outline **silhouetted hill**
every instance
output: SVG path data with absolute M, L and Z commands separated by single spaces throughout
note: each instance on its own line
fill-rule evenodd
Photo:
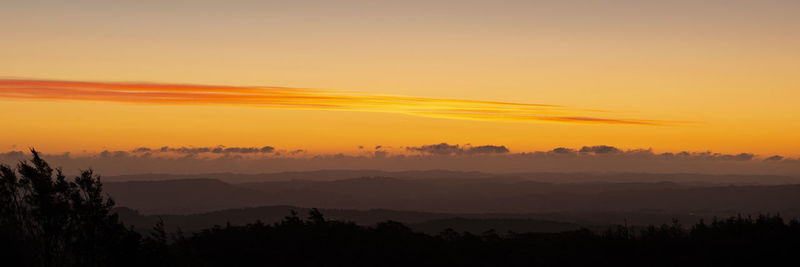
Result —
M 282 192 L 312 191 L 319 193 L 328 193 L 340 195 L 356 195 L 367 198 L 424 198 L 448 196 L 453 197 L 468 195 L 477 196 L 511 196 L 537 194 L 561 193 L 587 194 L 633 190 L 637 191 L 648 190 L 673 189 L 689 188 L 690 187 L 670 182 L 638 183 L 566 183 L 558 184 L 524 180 L 496 178 L 492 179 L 403 179 L 383 177 L 363 177 L 351 179 L 332 181 L 297 180 L 238 184 L 240 186 L 274 194 Z
M 581 227 L 598 227 L 592 224 L 580 225 L 573 223 L 534 219 L 535 214 L 457 214 L 403 211 L 380 209 L 368 210 L 322 209 L 327 218 L 343 221 L 351 221 L 362 225 L 369 226 L 388 220 L 400 222 L 407 224 L 416 231 L 436 234 L 448 228 L 461 232 L 466 231 L 478 233 L 494 229 L 497 233 L 516 232 L 559 232 L 576 230 Z M 185 215 L 143 215 L 132 209 L 124 207 L 114 209 L 126 225 L 131 225 L 143 232 L 149 231 L 159 220 L 163 220 L 165 227 L 168 231 L 180 231 L 192 232 L 210 228 L 215 225 L 243 225 L 257 221 L 261 221 L 269 224 L 282 221 L 291 209 L 301 214 L 308 213 L 311 209 L 291 206 L 263 206 L 253 208 L 229 209 L 205 213 Z
M 634 190 L 677 188 L 684 187 L 673 183 L 605 184 L 554 184 L 506 179 L 404 179 L 377 177 L 327 181 L 298 180 L 241 184 L 235 185 L 212 179 L 197 179 L 150 181 L 106 182 L 105 190 L 121 205 L 134 208 L 146 214 L 164 213 L 171 214 L 184 214 L 213 211 L 223 209 L 270 205 L 298 205 L 296 206 L 354 209 L 372 209 L 385 208 L 407 210 L 466 212 L 489 212 L 493 210 L 470 209 L 476 201 L 485 202 L 482 206 L 490 205 L 505 198 L 524 196 L 532 194 L 553 194 L 557 193 L 586 194 L 618 190 Z
M 147 215 L 161 214 L 161 216 L 188 215 L 192 216 L 169 218 L 171 222 L 193 229 L 228 222 L 241 224 L 257 220 L 274 221 L 281 218 L 293 207 L 320 207 L 332 218 L 368 224 L 386 220 L 394 220 L 412 224 L 426 221 L 458 217 L 472 219 L 529 219 L 565 222 L 584 226 L 627 223 L 636 224 L 666 224 L 674 218 L 691 223 L 701 218 L 725 217 L 740 214 L 781 214 L 789 218 L 800 217 L 800 185 L 750 186 L 691 186 L 665 182 L 655 183 L 581 183 L 557 184 L 507 179 L 403 179 L 378 177 L 328 181 L 298 180 L 240 184 L 236 185 L 208 179 L 137 182 L 108 182 L 105 190 L 116 199 L 118 206 L 129 207 Z
M 202 212 L 215 210 L 246 207 L 269 204 L 271 198 L 262 192 L 229 184 L 215 179 L 188 179 L 184 180 L 146 181 L 112 182 L 105 182 L 104 187 L 105 191 L 114 198 L 118 205 L 132 207 L 142 212 L 150 214 L 181 214 Z
M 713 186 L 695 187 L 666 182 L 652 183 L 602 183 L 556 184 L 538 182 L 497 179 L 457 179 L 409 180 L 389 178 L 360 178 L 337 181 L 290 181 L 240 184 L 240 186 L 260 190 L 276 198 L 278 202 L 311 207 L 371 209 L 380 208 L 442 212 L 460 212 L 481 213 L 490 212 L 513 213 L 548 212 L 607 212 L 656 211 L 676 214 L 696 212 L 717 212 L 722 211 L 747 213 L 770 212 L 787 212 L 800 208 L 800 185 L 752 186 Z

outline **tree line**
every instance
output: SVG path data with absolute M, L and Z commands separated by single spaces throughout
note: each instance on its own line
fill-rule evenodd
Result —
M 316 208 L 303 217 L 292 211 L 280 222 L 269 224 L 258 221 L 250 224 L 217 226 L 194 233 L 168 233 L 161 221 L 146 234 L 140 234 L 131 227 L 126 227 L 111 210 L 114 206 L 113 200 L 103 194 L 101 179 L 90 170 L 84 171 L 79 176 L 69 179 L 58 169 L 53 168 L 32 149 L 32 160 L 19 162 L 15 167 L 0 165 L 0 246 L 2 266 L 233 266 L 237 265 L 316 266 L 557 266 L 616 265 L 624 266 L 735 265 L 775 263 L 793 259 L 800 251 L 800 223 L 796 220 L 787 221 L 779 216 L 734 217 L 706 222 L 702 221 L 687 227 L 675 221 L 671 224 L 638 228 L 622 225 L 600 233 L 586 229 L 556 233 L 498 233 L 492 230 L 481 233 L 458 232 L 448 229 L 434 235 L 416 232 L 400 222 L 387 221 L 371 226 L 363 226 L 350 222 L 326 219 Z

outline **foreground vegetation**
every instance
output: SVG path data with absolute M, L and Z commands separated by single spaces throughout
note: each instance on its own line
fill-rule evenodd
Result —
M 218 226 L 193 233 L 167 233 L 161 223 L 144 236 L 125 226 L 110 211 L 115 203 L 103 195 L 100 180 L 90 170 L 73 179 L 67 179 L 59 170 L 51 168 L 34 150 L 33 159 L 19 164 L 14 168 L 0 165 L 0 250 L 4 266 L 228 266 L 237 265 L 384 266 L 435 266 L 450 265 L 467 266 L 594 265 L 665 266 L 688 265 L 735 265 L 775 263 L 793 259 L 800 251 L 800 224 L 797 220 L 785 221 L 779 216 L 738 217 L 698 223 L 689 227 L 681 226 L 677 221 L 672 224 L 638 229 L 622 226 L 600 233 L 587 230 L 581 230 L 557 233 L 497 233 L 490 231 L 478 234 L 448 230 L 432 235 L 415 232 L 401 223 L 389 221 L 366 227 L 350 222 L 328 220 L 315 208 L 304 219 L 293 212 L 278 223 L 268 224 L 257 222 L 242 226 Z

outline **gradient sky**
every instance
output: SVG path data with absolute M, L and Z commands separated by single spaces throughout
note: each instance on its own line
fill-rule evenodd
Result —
M 0 151 L 34 147 L 51 153 L 168 146 L 272 146 L 285 149 L 303 149 L 315 153 L 357 153 L 359 145 L 396 147 L 436 143 L 505 145 L 514 152 L 603 144 L 626 148 L 653 148 L 659 151 L 705 151 L 800 156 L 800 1 L 785 1 L 5 1 L 0 4 Z M 14 80 L 78 81 L 93 84 L 124 84 L 127 93 L 141 83 L 183 85 L 233 86 L 272 92 L 277 86 L 305 97 L 336 97 L 336 108 L 318 108 L 332 102 L 247 103 L 260 98 L 249 95 L 233 101 L 198 101 L 194 104 L 146 101 L 121 101 L 119 96 L 94 100 L 49 83 L 50 94 L 8 84 Z M 513 110 L 514 115 L 588 118 L 593 120 L 518 120 L 492 114 L 519 104 L 557 105 L 537 110 Z M 476 108 L 478 116 L 441 116 L 441 110 Z M 599 123 L 593 119 L 648 123 Z

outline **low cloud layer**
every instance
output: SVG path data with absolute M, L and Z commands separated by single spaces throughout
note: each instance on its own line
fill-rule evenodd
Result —
M 600 145 L 598 146 L 584 146 L 579 149 L 566 148 L 562 147 L 556 148 L 547 152 L 551 154 L 564 155 L 584 156 L 589 155 L 614 155 L 622 157 L 636 157 L 643 158 L 666 159 L 721 160 L 748 161 L 756 158 L 756 154 L 750 153 L 729 154 L 715 153 L 710 151 L 700 152 L 692 152 L 684 151 L 676 153 L 667 152 L 663 153 L 655 153 L 650 149 L 638 149 L 624 150 L 612 146 Z M 785 159 L 781 156 L 776 155 L 765 159 L 771 161 L 779 161 Z M 541 152 L 533 152 L 534 154 Z
M 270 146 L 254 147 L 226 147 L 221 145 L 214 147 L 173 147 L 165 146 L 158 148 L 140 147 L 127 151 L 110 151 L 106 150 L 98 153 L 97 156 L 101 158 L 113 158 L 136 157 L 151 157 L 160 154 L 170 154 L 184 156 L 195 156 L 203 154 L 222 155 L 249 154 L 266 154 L 275 152 L 275 148 Z
M 335 154 L 316 154 L 297 149 L 277 149 L 270 146 L 236 147 L 167 147 L 153 148 L 143 147 L 122 151 L 106 151 L 90 154 L 47 154 L 45 150 L 44 157 L 55 166 L 61 166 L 68 173 L 76 173 L 81 169 L 92 168 L 104 175 L 155 173 L 189 174 L 230 172 L 235 173 L 261 173 L 331 169 L 368 169 L 392 171 L 437 169 L 460 171 L 477 171 L 495 173 L 534 172 L 633 172 L 731 174 L 766 174 L 800 176 L 800 159 L 788 158 L 778 155 L 757 155 L 750 153 L 723 154 L 708 151 L 698 152 L 655 152 L 651 149 L 624 149 L 612 146 L 598 145 L 571 148 L 561 147 L 546 151 L 521 152 L 513 153 L 504 145 L 483 145 L 479 146 L 439 143 L 391 149 L 385 146 L 374 146 L 375 150 L 362 150 L 357 155 Z M 0 163 L 13 165 L 30 157 L 29 151 L 10 151 L 0 154 Z
M 406 151 L 420 152 L 435 155 L 463 155 L 486 154 L 500 154 L 507 153 L 510 151 L 504 146 L 487 145 L 479 146 L 472 146 L 468 144 L 463 146 L 455 145 L 450 145 L 447 143 L 440 143 L 440 144 L 417 146 L 419 147 L 406 147 Z
M 271 153 L 275 151 L 275 148 L 270 146 L 254 147 L 227 147 L 223 146 L 209 147 L 171 147 L 165 146 L 156 150 L 145 147 L 140 147 L 130 152 L 173 152 L 183 154 L 195 154 L 206 153 L 223 154 L 240 153 L 244 154 L 265 153 Z
M 284 109 L 343 110 L 373 112 L 398 113 L 416 116 L 467 120 L 553 122 L 564 123 L 640 125 L 663 125 L 677 123 L 660 120 L 620 118 L 606 117 L 610 114 L 590 110 L 553 105 L 471 100 L 425 98 L 417 97 L 395 96 L 328 90 L 273 87 L 254 87 L 137 83 L 111 83 L 45 80 L 20 80 L 0 79 L 0 98 L 47 100 L 71 100 L 153 104 L 166 105 L 241 105 Z

